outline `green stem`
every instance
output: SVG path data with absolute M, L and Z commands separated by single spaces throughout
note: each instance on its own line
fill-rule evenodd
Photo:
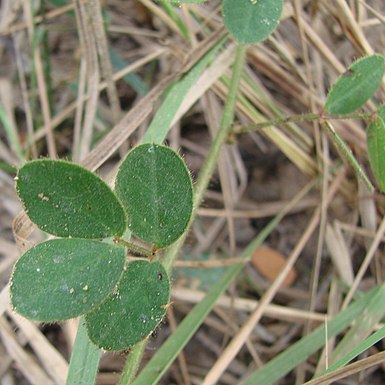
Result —
M 306 114 L 296 115 L 283 118 L 280 118 L 269 120 L 262 122 L 235 129 L 234 132 L 236 134 L 244 133 L 252 131 L 256 131 L 267 127 L 293 123 L 306 122 L 322 120 L 336 120 L 359 119 L 373 119 L 373 113 L 354 113 L 343 115 L 333 115 L 318 113 L 308 113 Z
M 136 344 L 130 352 L 128 358 L 118 385 L 128 385 L 132 384 L 134 380 L 140 364 L 143 354 L 147 341 L 147 339 Z
M 197 213 L 197 209 L 201 203 L 205 192 L 215 169 L 222 146 L 231 130 L 234 120 L 235 106 L 237 98 L 239 83 L 241 79 L 242 71 L 246 56 L 246 45 L 239 44 L 237 47 L 230 85 L 222 117 L 221 123 L 217 132 L 206 159 L 199 174 L 195 188 L 194 203 L 194 209 L 190 221 L 190 226 L 193 221 Z M 172 266 L 187 236 L 187 229 L 185 232 L 172 247 L 170 247 L 164 257 L 163 262 L 164 267 L 169 274 L 172 270 Z
M 194 203 L 194 209 L 191 217 L 190 226 L 197 214 L 197 209 L 201 203 L 205 192 L 216 167 L 218 158 L 221 151 L 222 146 L 231 130 L 234 119 L 235 107 L 239 85 L 241 79 L 242 71 L 246 56 L 246 45 L 239 44 L 237 47 L 230 85 L 222 117 L 221 123 L 214 139 L 207 157 L 199 174 L 195 188 Z M 165 268 L 168 273 L 172 271 L 172 266 L 179 253 L 180 250 L 183 245 L 187 235 L 187 230 L 167 252 L 164 257 L 163 262 Z
M 234 119 L 235 108 L 238 90 L 246 55 L 246 45 L 238 45 L 237 47 L 234 65 L 232 71 L 232 77 L 227 98 L 225 104 L 221 122 L 206 159 L 199 174 L 195 189 L 194 202 L 194 209 L 190 222 L 190 226 L 194 219 L 205 192 L 216 166 L 221 149 L 224 142 L 231 130 Z M 164 257 L 163 261 L 166 271 L 171 272 L 173 263 L 177 257 L 187 235 L 187 230 L 182 237 L 170 248 Z
M 233 122 L 238 89 L 246 54 L 246 45 L 238 45 L 232 73 L 232 77 L 227 98 L 225 105 L 221 123 L 218 131 L 211 146 L 209 153 L 199 175 L 195 190 L 194 201 L 194 208 L 192 217 L 189 225 L 191 225 L 212 175 L 215 169 L 217 160 L 219 156 L 222 145 L 231 130 Z M 131 353 L 134 356 L 129 356 L 120 381 L 118 385 L 131 385 L 133 377 L 135 374 L 140 361 L 146 342 L 145 340 L 136 345 Z M 170 274 L 174 261 L 177 257 L 182 246 L 183 246 L 188 230 L 169 248 L 163 259 L 163 263 L 166 270 Z
M 153 258 L 154 257 L 154 253 L 153 252 L 131 242 L 129 242 L 121 238 L 117 237 L 116 237 L 114 241 L 119 244 L 123 245 L 125 247 L 134 254 L 144 255 L 145 256 L 149 258 Z
M 326 131 L 334 144 L 340 152 L 341 156 L 349 163 L 356 173 L 362 180 L 372 194 L 376 190 L 367 176 L 346 144 L 338 134 L 333 127 L 328 121 L 322 122 L 322 126 Z
M 232 77 L 227 98 L 224 109 L 220 126 L 218 131 L 212 144 L 207 158 L 200 172 L 195 191 L 195 207 L 199 206 L 203 198 L 203 197 L 216 166 L 217 161 L 223 144 L 228 134 L 230 133 L 234 119 L 235 108 L 238 90 L 246 55 L 246 45 L 238 45 L 237 48 L 235 61 L 232 72 Z
M 323 127 L 327 132 L 332 141 L 337 148 L 344 159 L 350 164 L 357 174 L 363 181 L 371 193 L 375 190 L 372 184 L 350 150 L 346 144 L 334 129 L 329 120 L 360 119 L 373 119 L 373 113 L 354 113 L 343 115 L 332 115 L 320 113 L 307 113 L 309 114 L 296 115 L 288 117 L 275 119 L 239 128 L 232 131 L 236 134 L 259 130 L 267 127 L 307 121 L 320 121 Z

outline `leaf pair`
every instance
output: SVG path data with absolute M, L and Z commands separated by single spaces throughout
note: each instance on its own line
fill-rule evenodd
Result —
M 182 159 L 172 150 L 163 146 L 152 144 L 145 144 L 137 147 L 129 153 L 119 169 L 116 181 L 116 191 L 118 198 L 98 176 L 77 165 L 65 161 L 37 160 L 26 164 L 19 170 L 17 178 L 17 191 L 31 220 L 44 231 L 57 236 L 93 239 L 105 238 L 116 235 L 121 236 L 127 227 L 127 214 L 129 229 L 142 240 L 153 244 L 158 248 L 170 245 L 185 231 L 191 216 L 192 208 L 192 187 L 190 175 Z
M 119 169 L 116 182 L 116 196 L 100 178 L 79 166 L 65 161 L 39 160 L 28 163 L 19 170 L 17 178 L 17 191 L 31 220 L 48 233 L 68 239 L 54 239 L 37 245 L 26 252 L 15 265 L 11 283 L 12 303 L 16 311 L 29 318 L 50 322 L 86 315 L 86 324 L 91 338 L 98 346 L 108 349 L 122 349 L 127 348 L 150 334 L 164 316 L 170 293 L 170 282 L 167 274 L 160 262 L 135 261 L 125 264 L 125 249 L 121 246 L 108 244 L 95 239 L 122 235 L 128 226 L 140 239 L 162 248 L 175 241 L 186 229 L 192 213 L 192 182 L 188 171 L 180 156 L 167 147 L 151 144 L 145 144 L 137 147 L 129 153 Z
M 160 262 L 136 261 L 131 262 L 125 267 L 125 251 L 122 247 L 92 240 L 78 239 L 53 239 L 39 244 L 25 253 L 18 261 L 12 277 L 11 292 L 12 303 L 15 311 L 27 317 L 47 322 L 63 320 L 86 314 L 86 324 L 91 340 L 100 347 L 110 350 L 126 349 L 150 334 L 164 317 L 170 294 L 170 283 L 166 272 Z

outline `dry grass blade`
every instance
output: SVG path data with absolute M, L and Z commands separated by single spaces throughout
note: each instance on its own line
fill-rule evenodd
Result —
M 141 59 L 140 59 L 128 66 L 122 70 L 114 74 L 113 79 L 115 81 L 119 80 L 126 75 L 136 70 L 155 59 L 164 54 L 166 50 L 161 48 L 149 53 Z M 77 101 L 69 104 L 66 108 L 55 116 L 52 120 L 52 126 L 56 127 L 72 114 L 75 109 L 80 109 L 79 105 L 80 107 L 89 98 L 88 94 L 80 95 L 83 93 L 79 89 L 79 96 Z M 45 134 L 48 128 L 47 126 L 43 126 L 36 130 L 36 131 L 32 137 L 32 141 L 34 142 L 42 138 Z M 104 81 L 99 84 L 99 92 L 103 91 L 107 87 L 107 83 Z M 78 114 L 81 115 L 81 110 Z
M 57 153 L 55 141 L 52 130 L 51 119 L 51 115 L 49 103 L 48 91 L 44 73 L 41 50 L 39 44 L 36 44 L 35 50 L 33 53 L 33 57 L 35 68 L 36 74 L 39 93 L 38 93 L 40 100 L 44 121 L 47 128 L 46 133 L 49 156 L 55 160 L 57 156 Z M 23 1 L 24 12 L 27 20 L 29 36 L 31 44 L 32 45 L 35 38 L 35 28 L 33 16 L 32 5 L 29 1 Z
M 91 147 L 91 143 L 93 135 L 94 121 L 97 109 L 99 94 L 98 86 L 100 81 L 99 72 L 99 66 L 97 53 L 96 40 L 94 29 L 89 16 L 91 7 L 90 3 L 87 5 L 80 2 L 81 1 L 76 1 L 76 11 L 78 27 L 80 34 L 80 40 L 83 53 L 84 52 L 87 70 L 87 85 L 88 97 L 85 108 L 84 119 L 82 126 L 81 139 L 80 138 L 79 149 L 74 154 L 78 153 L 81 161 L 89 152 Z
M 361 372 L 374 366 L 380 365 L 384 362 L 385 358 L 385 352 L 380 352 L 370 357 L 366 358 L 342 368 L 338 369 L 337 370 L 305 383 L 302 385 L 327 385 L 335 381 L 341 380 L 347 377 Z
M 144 97 L 120 120 L 94 149 L 90 153 L 82 162 L 85 167 L 91 170 L 95 170 L 122 145 L 125 140 L 129 137 L 150 114 L 154 107 L 154 103 L 166 88 L 186 72 L 211 48 L 219 41 L 223 34 L 223 30 L 219 30 L 213 35 L 208 38 L 203 42 L 194 50 L 195 55 L 191 55 L 191 60 L 189 60 L 176 72 L 164 78 Z
M 57 351 L 36 326 L 30 321 L 14 313 L 8 313 L 16 323 L 37 355 L 46 371 L 51 377 L 57 385 L 65 384 L 66 382 L 68 368 L 68 364 L 61 354 Z
M 366 8 L 372 13 L 376 16 L 376 17 L 381 23 L 385 24 L 385 16 L 379 12 L 371 6 L 364 1 L 362 0 L 360 0 L 360 4 Z
M 9 287 L 8 284 L 7 286 L 3 287 L 0 293 L 0 317 L 2 317 L 5 312 L 10 308 Z
M 350 257 L 350 254 L 347 248 L 347 246 L 341 232 L 337 227 L 330 224 L 327 224 L 325 241 L 329 251 L 330 255 L 338 273 L 343 282 L 350 286 L 353 282 L 353 268 Z
M 34 131 L 32 114 L 31 107 L 29 101 L 29 96 L 26 79 L 25 72 L 22 60 L 22 56 L 21 47 L 23 38 L 22 33 L 14 34 L 15 49 L 15 53 L 17 66 L 21 89 L 22 90 L 23 104 L 26 116 L 26 122 L 28 135 L 27 142 L 30 147 L 31 151 L 32 158 L 36 159 L 38 156 L 36 145 L 36 143 L 32 140 Z
M 367 253 L 364 260 L 361 265 L 359 270 L 355 277 L 354 281 L 347 295 L 346 296 L 342 307 L 345 309 L 353 298 L 354 294 L 358 287 L 373 257 L 381 241 L 385 234 L 385 217 L 381 223 L 376 234 L 376 237 L 374 238 L 370 248 Z
M 121 114 L 120 104 L 115 84 L 113 80 L 113 70 L 109 56 L 108 43 L 104 28 L 103 18 L 101 11 L 101 5 L 99 0 L 90 0 L 90 13 L 93 24 L 94 33 L 99 55 L 102 74 L 107 84 L 107 90 L 112 113 L 113 118 L 113 122 L 117 122 L 120 118 Z
M 265 316 L 286 321 L 301 322 L 308 320 L 322 323 L 325 322 L 325 315 L 323 314 L 296 309 L 272 304 L 267 304 L 265 311 Z M 226 309 L 231 310 L 250 312 L 254 311 L 260 304 L 260 302 L 253 300 L 235 297 L 223 296 L 218 300 L 217 305 Z M 175 288 L 172 293 L 174 300 L 192 303 L 199 303 L 204 298 L 205 293 L 197 290 L 185 288 Z
M 33 23 L 36 25 L 42 22 L 56 17 L 69 11 L 74 9 L 76 5 L 72 4 L 69 4 L 64 6 L 46 13 L 47 14 L 35 16 L 33 19 Z M 29 24 L 25 22 L 21 22 L 23 23 L 18 23 L 11 26 L 10 27 L 3 30 L 0 30 L 0 36 L 4 36 L 9 35 L 22 30 L 28 28 Z
M 250 317 L 244 324 L 240 330 L 223 352 L 206 376 L 202 384 L 203 385 L 210 385 L 216 383 L 231 361 L 239 351 L 252 331 L 256 324 L 264 314 L 266 307 L 272 300 L 277 291 L 282 284 L 286 276 L 291 269 L 319 222 L 320 216 L 320 209 L 317 209 L 310 221 L 305 232 L 297 244 L 282 270 L 270 287 L 263 296 L 256 310 L 252 313 Z M 340 173 L 338 177 L 334 181 L 330 189 L 327 200 L 330 201 L 337 189 L 341 179 L 344 173 Z
M 25 352 L 18 342 L 15 338 L 10 325 L 6 322 L 4 318 L 0 318 L 0 334 L 4 345 L 8 353 L 12 358 L 28 380 L 29 380 L 32 385 L 53 385 L 56 383 L 51 379 L 47 375 L 34 360 L 32 356 Z

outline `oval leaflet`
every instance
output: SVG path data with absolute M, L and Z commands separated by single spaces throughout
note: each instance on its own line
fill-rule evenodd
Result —
M 191 218 L 193 205 L 193 193 L 191 177 L 184 162 L 178 154 L 169 148 L 161 145 L 148 143 L 135 147 L 127 156 L 120 166 L 116 179 L 115 189 L 117 194 L 124 206 L 128 215 L 129 228 L 137 237 L 144 241 L 152 244 L 157 248 L 165 247 L 176 241 L 184 232 Z
M 31 319 L 47 322 L 52 322 L 72 318 L 87 313 L 104 301 L 114 288 L 122 273 L 125 261 L 125 251 L 123 247 L 104 243 L 98 241 L 74 238 L 49 240 L 35 246 L 22 255 L 16 264 L 12 275 L 10 291 L 12 305 L 15 311 Z
M 108 350 L 120 350 L 127 349 L 148 336 L 162 320 L 166 312 L 170 297 L 170 283 L 166 272 L 160 262 L 149 262 L 141 260 L 129 263 L 116 289 L 105 302 L 86 315 L 86 325 L 90 339 L 99 347 Z M 159 281 L 159 275 L 163 277 Z
M 29 162 L 19 169 L 16 186 L 17 192 L 24 205 L 26 211 L 31 220 L 42 230 L 54 235 L 62 237 L 93 238 L 105 238 L 115 235 L 121 235 L 127 227 L 126 215 L 122 206 L 113 192 L 101 178 L 76 164 L 60 160 L 41 159 Z

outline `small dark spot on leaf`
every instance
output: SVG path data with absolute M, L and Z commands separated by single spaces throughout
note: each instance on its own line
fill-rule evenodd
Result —
M 158 273 L 157 278 L 159 279 L 157 280 L 162 280 L 163 278 L 163 277 L 162 273 Z

